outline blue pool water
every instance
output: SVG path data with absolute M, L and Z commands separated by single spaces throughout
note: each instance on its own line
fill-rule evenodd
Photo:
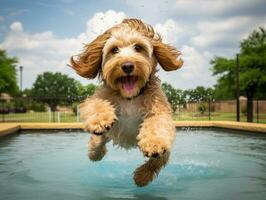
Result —
M 266 136 L 234 133 L 207 129 L 200 130 L 177 130 L 177 136 L 171 156 L 171 160 L 165 169 L 161 171 L 159 177 L 148 186 L 141 188 L 136 187 L 132 179 L 132 173 L 136 167 L 143 163 L 145 159 L 137 149 L 126 151 L 122 149 L 118 149 L 109 144 L 107 156 L 101 162 L 92 162 L 87 159 L 87 149 L 86 145 L 89 135 L 83 132 L 60 131 L 46 132 L 30 132 L 11 136 L 0 139 L 0 199 L 28 200 L 32 199 L 41 200 L 71 200 L 124 199 L 163 200 L 167 199 L 216 200 L 237 199 L 246 200 L 266 199 Z

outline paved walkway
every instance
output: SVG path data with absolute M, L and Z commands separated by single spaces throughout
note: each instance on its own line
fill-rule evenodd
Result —
M 247 131 L 261 133 L 266 133 L 266 124 L 251 123 L 241 122 L 219 121 L 176 121 L 175 124 L 177 128 L 186 127 L 210 127 L 225 128 L 230 129 Z M 46 129 L 44 130 L 51 129 L 83 129 L 83 124 L 81 123 L 0 123 L 0 136 L 2 136 L 14 133 L 19 131 L 20 130 L 31 130 Z

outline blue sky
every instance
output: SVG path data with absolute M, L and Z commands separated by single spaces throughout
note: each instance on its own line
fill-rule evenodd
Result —
M 212 86 L 215 82 L 215 78 L 211 76 L 210 66 L 209 62 L 215 55 L 232 57 L 238 52 L 239 41 L 247 36 L 251 31 L 260 26 L 266 28 L 266 0 L 260 0 L 187 0 L 100 0 L 96 1 L 68 0 L 0 0 L 1 4 L 0 11 L 0 48 L 6 49 L 9 54 L 18 58 L 20 63 L 24 68 L 24 87 L 30 87 L 36 78 L 37 74 L 47 71 L 59 71 L 67 74 L 85 84 L 91 82 L 76 75 L 67 65 L 70 56 L 79 53 L 82 48 L 82 44 L 90 41 L 107 28 L 125 18 L 131 17 L 138 18 L 154 26 L 157 31 L 163 36 L 165 42 L 170 43 L 182 51 L 185 63 L 183 68 L 174 72 L 159 71 L 159 75 L 162 81 L 168 82 L 181 89 L 193 88 L 199 85 Z

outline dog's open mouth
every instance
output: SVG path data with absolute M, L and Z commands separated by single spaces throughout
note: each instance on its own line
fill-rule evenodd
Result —
M 134 89 L 136 85 L 138 78 L 137 76 L 126 76 L 119 78 L 120 83 L 121 81 L 122 87 L 123 89 L 128 92 L 132 92 Z

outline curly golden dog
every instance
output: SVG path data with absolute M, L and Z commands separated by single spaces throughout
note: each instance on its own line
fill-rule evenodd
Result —
M 84 122 L 86 131 L 92 133 L 88 144 L 89 148 L 89 158 L 94 161 L 98 161 L 102 159 L 107 152 L 106 143 L 112 139 L 114 144 L 127 149 L 134 147 L 138 147 L 149 159 L 141 166 L 136 169 L 134 173 L 134 180 L 137 186 L 144 186 L 151 182 L 155 176 L 159 174 L 160 169 L 166 165 L 169 158 L 171 147 L 175 137 L 175 127 L 171 115 L 172 111 L 166 97 L 161 88 L 160 81 L 156 75 L 158 62 L 164 70 L 169 71 L 175 70 L 181 67 L 183 62 L 179 57 L 181 53 L 173 47 L 167 44 L 162 43 L 160 35 L 156 33 L 152 27 L 137 19 L 124 19 L 122 23 L 114 26 L 103 33 L 85 47 L 84 51 L 80 54 L 71 58 L 71 65 L 79 75 L 86 78 L 93 79 L 97 76 L 101 79 L 103 84 L 94 94 L 81 103 L 80 108 L 81 118 Z

